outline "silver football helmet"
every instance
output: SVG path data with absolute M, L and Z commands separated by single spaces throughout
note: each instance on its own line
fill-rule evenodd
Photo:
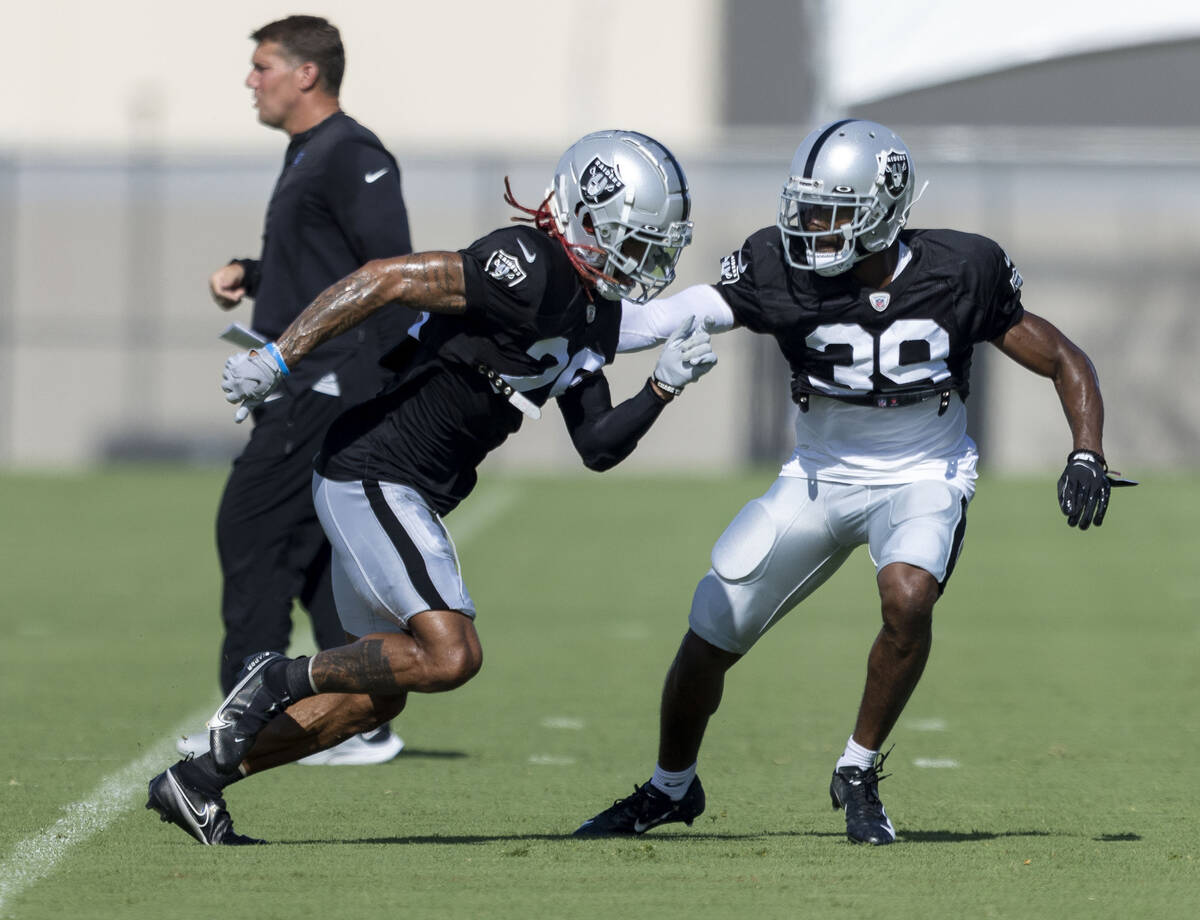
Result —
M 792 160 L 789 178 L 782 192 L 777 224 L 781 232 L 786 261 L 794 267 L 829 276 L 844 273 L 858 261 L 891 245 L 905 224 L 914 199 L 915 169 L 910 153 L 900 137 L 880 123 L 851 119 L 829 123 L 811 132 L 798 147 Z
M 612 300 L 624 298 L 644 304 L 668 286 L 675 279 L 675 267 L 683 248 L 691 242 L 690 196 L 684 171 L 669 150 L 649 136 L 633 131 L 609 130 L 588 134 L 571 146 L 560 158 L 549 193 L 549 208 L 557 230 L 578 262 L 582 263 L 602 297 Z

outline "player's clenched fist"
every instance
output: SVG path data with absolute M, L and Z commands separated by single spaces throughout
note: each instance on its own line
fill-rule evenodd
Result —
M 262 350 L 253 350 L 234 355 L 227 359 L 223 371 L 221 387 L 228 402 L 240 405 L 234 421 L 241 422 L 255 408 L 263 402 L 277 386 L 280 381 L 289 371 L 274 343 L 267 343 Z

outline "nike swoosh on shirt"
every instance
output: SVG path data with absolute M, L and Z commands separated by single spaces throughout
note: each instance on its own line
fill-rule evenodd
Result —
M 527 261 L 531 264 L 535 262 L 537 257 L 536 254 L 530 252 L 530 251 L 519 237 L 517 241 L 521 250 Z
M 385 168 L 377 171 L 364 174 L 364 181 L 369 184 L 373 183 L 384 175 L 389 171 L 389 168 Z

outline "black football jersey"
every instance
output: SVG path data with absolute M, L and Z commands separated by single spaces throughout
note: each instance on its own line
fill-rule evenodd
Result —
M 799 402 L 811 393 L 880 406 L 903 404 L 953 389 L 966 398 L 973 345 L 999 337 L 1022 318 L 1021 276 L 999 245 L 984 236 L 943 229 L 902 231 L 899 239 L 911 250 L 911 260 L 890 285 L 880 291 L 863 287 L 848 273 L 830 278 L 789 266 L 784 257 L 780 232 L 773 226 L 753 233 L 739 249 L 722 261 L 721 279 L 714 287 L 727 302 L 738 322 L 754 331 L 773 335 L 791 367 L 793 397 Z
M 593 303 L 560 243 L 533 227 L 512 227 L 494 231 L 460 252 L 464 264 L 467 308 L 460 316 L 434 314 L 419 328 L 419 349 L 390 387 L 377 397 L 347 412 L 332 425 L 316 467 L 324 476 L 337 480 L 373 479 L 400 482 L 416 488 L 439 514 L 450 512 L 475 486 L 477 465 L 521 425 L 523 415 L 488 379 L 493 372 L 538 407 L 613 360 L 619 335 L 620 305 L 597 297 Z

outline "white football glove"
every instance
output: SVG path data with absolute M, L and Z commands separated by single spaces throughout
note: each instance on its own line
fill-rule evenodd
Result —
M 695 381 L 713 368 L 718 358 L 712 350 L 708 328 L 710 323 L 707 317 L 697 329 L 696 316 L 690 316 L 682 322 L 667 340 L 654 370 L 653 379 L 661 388 L 672 395 L 678 395 L 686 385 Z
M 281 358 L 274 357 L 269 351 L 274 347 L 271 342 L 261 350 L 253 350 L 234 355 L 227 359 L 223 371 L 221 387 L 228 402 L 240 405 L 234 420 L 240 423 L 273 392 L 282 378 L 287 372 Z

